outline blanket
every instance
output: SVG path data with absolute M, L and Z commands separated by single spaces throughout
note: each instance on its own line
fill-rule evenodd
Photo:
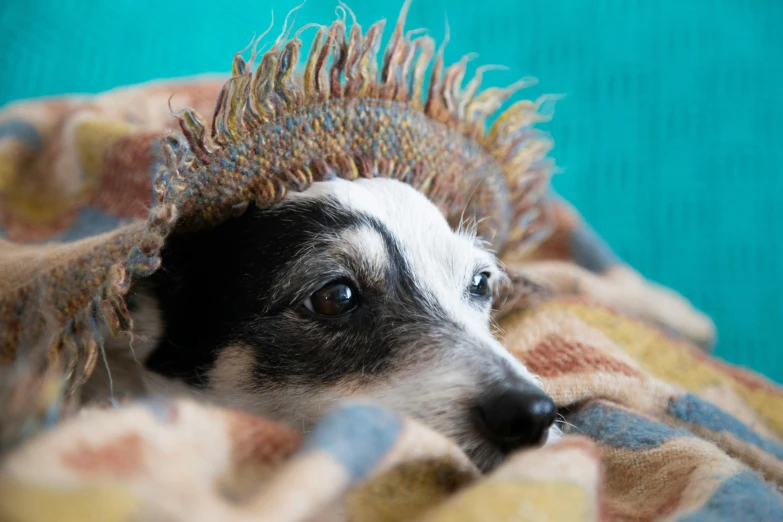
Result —
M 142 85 L 93 96 L 27 101 L 8 106 L 0 114 L 0 303 L 0 520 L 49 520 L 778 520 L 783 519 L 783 390 L 763 378 L 705 355 L 714 338 L 714 325 L 678 294 L 652 283 L 619 260 L 573 209 L 548 188 L 550 140 L 535 125 L 552 116 L 550 96 L 498 110 L 528 79 L 504 89 L 480 89 L 481 68 L 463 85 L 468 58 L 447 67 L 431 38 L 404 33 L 404 8 L 379 61 L 382 21 L 366 30 L 341 20 L 319 30 L 297 76 L 302 41 L 282 34 L 258 60 L 254 41 L 249 62 L 237 53 L 230 78 L 199 78 Z M 82 407 L 79 390 L 104 357 L 107 336 L 132 336 L 133 326 L 124 299 L 131 285 L 155 272 L 169 235 L 220 223 L 242 213 L 249 204 L 267 205 L 334 176 L 345 178 L 384 176 L 406 181 L 424 193 L 455 225 L 467 216 L 479 223 L 479 231 L 505 262 L 513 285 L 493 303 L 506 347 L 535 373 L 563 411 L 562 441 L 512 455 L 502 467 L 483 477 L 453 443 L 414 421 L 368 403 L 347 402 L 328 412 L 313 432 L 303 435 L 262 418 L 185 399 L 175 399 Z M 199 115 L 212 113 L 211 126 Z

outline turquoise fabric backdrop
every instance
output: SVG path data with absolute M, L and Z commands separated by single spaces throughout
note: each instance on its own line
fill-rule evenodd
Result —
M 779 332 L 783 317 L 783 206 L 780 199 L 783 188 L 783 0 L 504 0 L 414 0 L 407 27 L 427 27 L 433 36 L 441 38 L 447 14 L 452 36 L 446 57 L 453 60 L 469 50 L 479 53 L 478 63 L 507 64 L 509 71 L 492 73 L 490 83 L 503 84 L 526 74 L 540 78 L 540 85 L 524 94 L 565 93 L 550 129 L 557 143 L 554 154 L 563 171 L 553 182 L 623 257 L 648 276 L 681 291 L 716 320 L 720 337 L 716 354 L 783 381 L 783 349 Z M 268 26 L 273 8 L 280 27 L 283 16 L 295 3 L 289 0 L 266 2 L 255 0 L 169 2 L 152 0 L 77 1 L 73 0 L 0 0 L 0 104 L 19 98 L 73 92 L 96 92 L 124 84 L 211 71 L 227 72 L 232 55 Z M 401 2 L 349 1 L 364 27 L 379 17 L 395 18 Z M 312 21 L 329 24 L 334 16 L 335 0 L 310 0 L 298 14 L 298 25 Z

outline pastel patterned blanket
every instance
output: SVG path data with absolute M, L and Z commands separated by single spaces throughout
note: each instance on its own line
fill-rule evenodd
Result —
M 481 70 L 462 88 L 465 60 L 446 68 L 431 39 L 404 34 L 402 13 L 379 65 L 377 59 L 382 25 L 347 30 L 343 19 L 319 31 L 298 80 L 292 74 L 302 45 L 297 38 L 277 42 L 261 58 L 257 72 L 237 54 L 230 80 L 205 78 L 132 87 L 99 95 L 20 102 L 0 111 L 0 459 L 0 520 L 28 521 L 151 520 L 353 520 L 357 521 L 450 520 L 783 520 L 783 390 L 759 376 L 717 361 L 701 351 L 714 340 L 713 324 L 677 294 L 653 284 L 619 261 L 567 203 L 548 192 L 548 138 L 533 127 L 549 114 L 546 100 L 518 102 L 499 114 L 494 113 L 516 88 L 478 90 Z M 378 175 L 398 178 L 422 190 L 451 220 L 464 211 L 479 219 L 512 276 L 512 289 L 495 303 L 507 348 L 537 374 L 563 411 L 564 440 L 543 448 L 520 452 L 494 472 L 483 477 L 453 443 L 414 421 L 366 403 L 342 403 L 305 436 L 267 420 L 182 399 L 80 408 L 79 389 L 101 359 L 105 335 L 125 335 L 133 328 L 123 300 L 132 282 L 155 272 L 167 237 L 187 228 L 210 226 L 242 212 L 248 203 L 267 204 L 320 180 Z M 211 128 L 198 114 L 215 113 Z

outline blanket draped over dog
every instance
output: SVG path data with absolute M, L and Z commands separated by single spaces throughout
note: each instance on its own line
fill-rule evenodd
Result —
M 501 106 L 526 80 L 504 89 L 479 90 L 482 69 L 463 86 L 467 58 L 447 68 L 432 39 L 403 33 L 403 11 L 381 59 L 377 59 L 383 24 L 347 30 L 343 19 L 319 30 L 296 80 L 301 41 L 280 39 L 262 56 L 255 74 L 238 53 L 228 82 L 207 78 L 140 86 L 89 97 L 22 102 L 0 112 L 0 413 L 0 519 L 20 521 L 240 520 L 471 521 L 544 520 L 783 520 L 783 390 L 761 377 L 712 359 L 699 350 L 713 342 L 712 324 L 681 297 L 646 280 L 620 262 L 567 204 L 549 192 L 549 139 L 533 127 L 548 116 L 547 99 L 518 102 L 496 115 Z M 564 412 L 564 439 L 543 448 L 518 452 L 493 473 L 483 477 L 453 443 L 412 420 L 361 401 L 336 406 L 305 436 L 265 419 L 184 399 L 79 408 L 79 388 L 102 360 L 106 336 L 132 336 L 133 327 L 124 299 L 132 283 L 156 271 L 168 235 L 215 225 L 242 213 L 249 204 L 266 205 L 334 176 L 345 178 L 384 176 L 408 182 L 428 196 L 455 226 L 465 217 L 477 219 L 479 231 L 507 265 L 513 284 L 494 304 L 506 347 L 536 374 Z M 215 112 L 211 127 L 198 115 Z M 172 114 L 171 104 L 188 107 Z

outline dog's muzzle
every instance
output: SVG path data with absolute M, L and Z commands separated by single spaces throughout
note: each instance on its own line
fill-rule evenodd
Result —
M 546 442 L 548 431 L 555 421 L 557 409 L 553 400 L 541 390 L 531 384 L 519 383 L 507 388 L 507 386 L 485 395 L 474 408 L 473 417 L 479 431 L 502 451 L 506 453 L 525 447 L 541 445 Z

